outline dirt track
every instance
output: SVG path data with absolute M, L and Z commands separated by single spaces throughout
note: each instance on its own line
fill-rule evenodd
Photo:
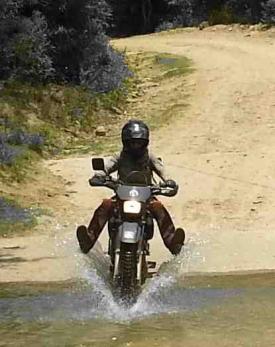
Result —
M 180 193 L 175 199 L 165 200 L 175 219 L 177 225 L 182 225 L 187 231 L 187 260 L 183 261 L 182 271 L 198 272 L 221 272 L 245 270 L 275 269 L 275 77 L 275 40 L 266 34 L 254 33 L 250 38 L 239 32 L 209 31 L 192 30 L 177 33 L 142 36 L 116 41 L 115 46 L 122 48 L 127 47 L 127 51 L 147 51 L 164 52 L 184 55 L 192 59 L 196 70 L 188 79 L 189 107 L 177 107 L 178 116 L 175 122 L 153 134 L 152 145 L 153 151 L 162 156 L 172 177 L 180 183 L 181 189 Z M 90 174 L 90 158 L 75 158 L 47 163 L 54 173 L 62 173 L 66 181 L 75 182 L 70 185 L 70 202 L 75 204 L 68 209 L 68 213 L 57 237 L 62 244 L 63 234 L 70 244 L 64 252 L 55 247 L 56 221 L 52 223 L 53 232 L 39 237 L 5 240 L 1 240 L 1 247 L 26 246 L 17 250 L 6 250 L 9 256 L 21 257 L 24 261 L 9 263 L 1 270 L 0 281 L 33 280 L 61 280 L 76 276 L 75 259 L 69 255 L 77 249 L 73 237 L 75 221 L 89 221 L 90 207 L 95 207 L 103 196 L 109 193 L 98 190 L 90 191 L 87 185 L 87 179 Z M 159 262 L 170 257 L 157 237 L 151 248 L 155 251 L 154 256 Z M 162 107 L 163 95 L 157 95 L 153 98 L 143 97 L 139 104 L 146 110 L 153 101 L 156 112 L 158 106 Z M 166 98 L 177 99 L 175 88 L 167 83 Z M 178 99 L 182 98 L 182 91 L 179 86 Z

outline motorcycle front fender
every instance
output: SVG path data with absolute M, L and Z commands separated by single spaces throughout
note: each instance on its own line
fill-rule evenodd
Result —
M 133 244 L 137 243 L 141 240 L 142 236 L 142 230 L 141 226 L 137 223 L 133 222 L 124 222 L 119 228 L 119 240 L 120 242 Z

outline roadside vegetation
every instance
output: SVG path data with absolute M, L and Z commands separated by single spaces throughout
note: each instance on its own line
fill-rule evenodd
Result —
M 187 58 L 164 54 L 140 54 L 132 55 L 127 58 L 129 66 L 132 71 L 132 76 L 125 81 L 121 88 L 104 94 L 96 94 L 84 87 L 76 87 L 53 84 L 34 86 L 28 83 L 11 81 L 5 84 L 0 91 L 0 107 L 1 111 L 0 120 L 0 178 L 20 182 L 26 178 L 32 162 L 36 162 L 38 159 L 75 153 L 98 152 L 108 148 L 109 137 L 115 138 L 119 136 L 119 129 L 123 122 L 131 116 L 131 106 L 142 93 L 143 83 L 145 78 L 150 81 L 160 83 L 164 80 L 178 76 L 183 76 L 192 71 L 191 63 Z M 115 141 L 111 141 L 113 146 Z
M 9 236 L 23 232 L 35 226 L 36 224 L 36 218 L 35 218 L 38 213 L 39 212 L 29 208 L 23 208 L 14 201 L 10 200 L 6 198 L 0 197 L 0 236 L 8 237 Z
M 38 209 L 47 207 L 37 205 L 37 201 L 30 201 L 21 196 L 20 203 L 16 200 L 16 189 L 41 174 L 40 160 L 44 158 L 56 158 L 71 155 L 80 155 L 86 153 L 110 153 L 120 149 L 120 129 L 123 123 L 128 119 L 136 116 L 134 108 L 140 97 L 144 95 L 144 82 L 152 90 L 172 79 L 181 78 L 192 71 L 192 63 L 185 57 L 154 53 L 142 54 L 129 54 L 125 53 L 125 57 L 132 75 L 125 80 L 121 88 L 105 93 L 93 93 L 87 87 L 52 84 L 38 84 L 34 86 L 29 83 L 11 81 L 4 84 L 0 92 L 0 107 L 1 111 L 0 124 L 0 192 L 2 204 L 0 208 L 0 234 L 10 236 L 36 225 L 35 221 Z M 164 121 L 164 114 L 148 115 L 146 120 L 152 127 Z M 29 211 L 31 218 L 12 221 L 13 217 L 17 214 L 24 216 Z M 5 218 L 7 210 L 12 218 Z M 15 187 L 7 190 L 4 186 Z M 13 194 L 9 194 L 12 190 Z
M 238 23 L 241 24 L 256 24 L 261 23 L 269 26 L 275 23 L 275 0 L 144 0 L 138 1 L 130 0 L 109 0 L 114 13 L 113 25 L 110 29 L 111 34 L 117 36 L 131 35 L 165 30 L 189 26 L 201 26 L 201 22 L 205 25 L 228 24 Z
M 84 153 L 111 153 L 120 147 L 120 129 L 125 120 L 136 116 L 145 119 L 152 128 L 164 124 L 177 114 L 177 107 L 183 107 L 186 100 L 163 106 L 162 111 L 156 114 L 153 109 L 144 111 L 136 107 L 137 101 L 148 91 L 162 92 L 161 86 L 170 78 L 176 80 L 192 71 L 191 63 L 187 58 L 161 54 L 129 54 L 117 51 L 110 45 L 107 35 L 118 36 L 145 33 L 187 26 L 199 26 L 203 21 L 206 25 L 236 23 L 262 23 L 269 26 L 275 23 L 275 1 L 226 0 L 143 0 L 139 2 L 133 1 L 99 0 L 68 0 L 46 1 L 28 0 L 0 0 L 0 234 L 6 234 L 35 225 L 37 202 L 22 196 L 18 200 L 16 192 L 20 186 L 41 175 L 40 159 Z

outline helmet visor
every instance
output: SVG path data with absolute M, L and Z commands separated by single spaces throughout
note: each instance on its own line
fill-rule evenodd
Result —
M 145 152 L 148 144 L 148 141 L 143 139 L 133 139 L 126 141 L 125 146 L 127 151 L 133 155 L 133 156 L 138 157 L 142 156 Z
M 137 150 L 143 148 L 147 146 L 147 141 L 143 139 L 132 139 L 129 141 L 127 141 L 127 144 L 128 148 L 132 149 L 136 149 Z
M 128 149 L 138 150 L 143 148 L 147 147 L 148 141 L 147 141 L 143 139 L 133 139 L 126 141 L 126 145 Z

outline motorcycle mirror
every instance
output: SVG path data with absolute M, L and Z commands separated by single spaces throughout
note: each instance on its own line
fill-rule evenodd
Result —
M 105 169 L 104 160 L 101 158 L 92 158 L 92 164 L 93 170 L 98 171 L 105 171 Z

